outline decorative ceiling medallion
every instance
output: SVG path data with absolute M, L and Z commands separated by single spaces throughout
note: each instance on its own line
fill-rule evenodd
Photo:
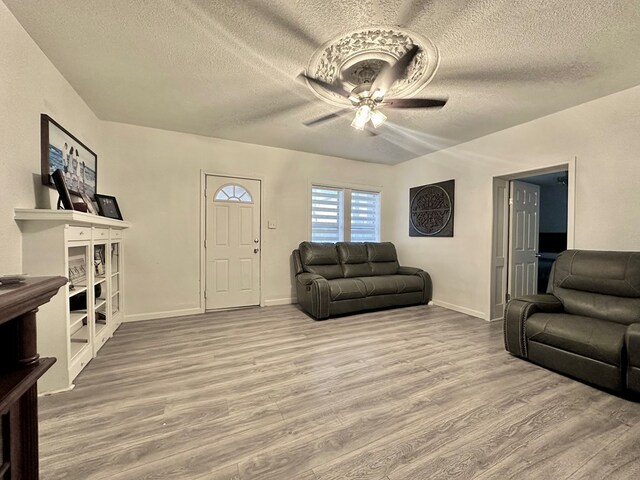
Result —
M 420 51 L 408 68 L 406 76 L 395 83 L 386 96 L 396 98 L 407 98 L 412 96 L 424 87 L 433 77 L 439 63 L 438 50 L 430 40 L 418 34 L 394 27 L 377 27 L 358 30 L 325 43 L 313 55 L 307 67 L 307 74 L 329 83 L 341 81 L 348 91 L 360 85 L 371 82 L 383 68 L 394 63 L 413 45 L 419 45 Z M 327 103 L 341 107 L 351 104 L 348 99 L 342 97 L 317 85 L 307 82 L 308 86 L 314 94 Z

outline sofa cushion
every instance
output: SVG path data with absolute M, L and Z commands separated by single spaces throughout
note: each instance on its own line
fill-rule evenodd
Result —
M 368 256 L 368 260 L 371 265 L 372 273 L 374 275 L 392 275 L 396 274 L 399 267 L 396 250 L 394 244 L 390 242 L 381 242 L 379 243 L 366 243 Z
M 528 318 L 526 322 L 526 336 L 529 341 L 534 341 L 573 353 L 604 362 L 611 365 L 622 366 L 622 355 L 626 326 L 613 322 L 587 317 L 562 313 L 537 313 Z
M 553 281 L 553 286 L 567 289 L 621 297 L 640 298 L 640 252 L 587 251 L 581 250 L 569 250 L 560 254 L 556 260 Z
M 339 262 L 338 254 L 334 243 L 302 242 L 299 246 L 300 259 L 305 272 L 321 275 L 327 279 L 342 278 L 343 274 L 342 268 Z
M 363 283 L 366 289 L 366 295 L 369 296 L 396 294 L 415 292 L 421 292 L 424 287 L 424 283 L 421 277 L 414 275 L 382 275 L 378 276 L 362 277 L 360 279 Z
M 366 276 L 370 276 L 372 272 L 371 266 L 368 262 L 368 254 L 366 245 L 364 243 L 348 242 L 340 242 L 336 244 L 339 260 L 343 270 L 344 277 L 348 278 Z
M 366 297 L 366 291 L 364 283 L 360 279 L 354 278 L 342 278 L 340 279 L 335 279 L 329 280 L 330 298 L 333 301 L 362 298 Z

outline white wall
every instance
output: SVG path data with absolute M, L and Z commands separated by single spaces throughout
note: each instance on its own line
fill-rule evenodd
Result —
M 575 244 L 577 248 L 640 250 L 640 222 L 636 222 L 640 180 L 640 86 L 495 134 L 392 167 L 370 164 L 259 146 L 99 121 L 75 91 L 54 67 L 0 1 L 0 198 L 0 272 L 21 271 L 20 231 L 13 219 L 14 207 L 48 206 L 55 193 L 39 185 L 40 159 L 40 112 L 48 113 L 98 154 L 98 191 L 117 195 L 125 216 L 135 225 L 128 234 L 128 312 L 139 319 L 158 312 L 184 312 L 199 308 L 199 205 L 200 171 L 263 177 L 265 219 L 276 219 L 278 230 L 266 230 L 263 240 L 264 296 L 268 303 L 286 300 L 291 296 L 289 253 L 301 239 L 308 238 L 308 188 L 311 181 L 350 183 L 383 187 L 383 238 L 396 242 L 402 264 L 425 267 L 433 276 L 435 300 L 486 319 L 489 306 L 491 219 L 491 177 L 566 162 L 577 156 L 577 170 Z M 408 238 L 408 191 L 409 187 L 456 178 L 455 238 Z
M 105 136 L 109 141 L 105 148 L 110 163 L 103 167 L 106 182 L 114 187 L 106 193 L 116 195 L 125 219 L 134 225 L 126 234 L 126 270 L 127 311 L 129 319 L 143 319 L 166 315 L 196 312 L 200 305 L 200 171 L 262 178 L 264 219 L 277 221 L 276 230 L 263 229 L 262 260 L 264 265 L 263 296 L 267 305 L 292 300 L 291 252 L 303 240 L 310 239 L 309 187 L 312 182 L 382 186 L 385 206 L 393 171 L 392 167 L 180 133 L 116 123 L 104 122 Z M 387 222 L 388 214 L 383 210 L 383 222 Z M 383 231 L 382 238 L 389 236 Z
M 15 273 L 21 271 L 21 239 L 19 227 L 14 220 L 14 207 L 30 208 L 47 206 L 58 197 L 54 191 L 40 184 L 40 113 L 47 113 L 87 145 L 99 154 L 98 161 L 99 171 L 102 159 L 100 155 L 101 149 L 100 123 L 93 113 L 41 51 L 6 7 L 4 3 L 0 2 L 0 193 L 0 273 Z M 98 172 L 99 187 L 104 185 Z
M 426 268 L 434 278 L 434 301 L 488 319 L 492 212 L 491 207 L 492 177 L 567 162 L 576 156 L 575 233 L 575 248 L 617 250 L 640 250 L 640 223 L 637 218 L 640 196 L 640 87 L 635 87 L 606 97 L 439 152 L 403 163 L 395 167 L 398 194 L 391 218 L 395 220 L 392 236 L 405 263 Z M 455 216 L 455 236 L 451 238 L 417 238 L 408 236 L 408 191 L 410 187 L 450 179 L 456 179 Z

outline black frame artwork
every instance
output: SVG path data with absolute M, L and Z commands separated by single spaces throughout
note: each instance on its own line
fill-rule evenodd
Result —
M 42 185 L 54 187 L 52 176 L 53 172 L 60 169 L 62 173 L 69 192 L 74 195 L 80 196 L 84 193 L 91 198 L 97 192 L 97 155 L 83 143 L 58 123 L 46 114 L 41 114 L 41 171 Z
M 59 194 L 59 198 L 57 208 L 60 209 L 63 207 L 67 210 L 74 210 L 73 203 L 68 189 L 66 184 L 62 170 L 57 169 L 52 173 L 52 178 L 56 188 Z
M 410 188 L 409 211 L 409 235 L 413 237 L 454 237 L 455 179 L 442 182 Z
M 98 208 L 99 215 L 105 217 L 119 220 L 123 220 L 123 218 L 116 199 L 114 196 L 111 196 L 99 194 L 95 194 L 94 197 L 96 201 Z

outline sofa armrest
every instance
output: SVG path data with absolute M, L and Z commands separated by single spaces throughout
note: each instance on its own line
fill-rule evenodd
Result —
M 400 266 L 397 271 L 398 276 L 399 275 L 414 275 L 424 270 L 421 270 L 423 269 L 412 267 Z
M 319 279 L 323 279 L 325 278 L 320 275 L 311 273 L 304 272 L 306 273 L 301 273 L 296 275 L 296 281 L 302 285 L 306 286 L 311 284 L 313 280 Z
M 421 269 L 413 267 L 400 266 L 397 271 L 397 275 L 416 275 L 422 278 L 424 283 L 423 294 L 423 303 L 428 304 L 432 299 L 432 283 L 430 275 L 428 273 Z
M 510 300 L 505 309 L 504 320 L 504 337 L 505 349 L 518 357 L 527 358 L 526 327 L 526 321 L 529 317 L 538 312 L 553 313 L 559 313 L 563 311 L 562 303 L 554 295 L 531 295 Z
M 640 394 L 640 323 L 635 323 L 628 326 L 627 329 L 625 339 L 625 344 L 627 355 L 627 388 Z
M 304 310 L 317 320 L 324 319 L 329 317 L 330 296 L 329 281 L 320 275 L 305 272 L 300 274 L 296 275 L 296 287 L 298 302 Z

